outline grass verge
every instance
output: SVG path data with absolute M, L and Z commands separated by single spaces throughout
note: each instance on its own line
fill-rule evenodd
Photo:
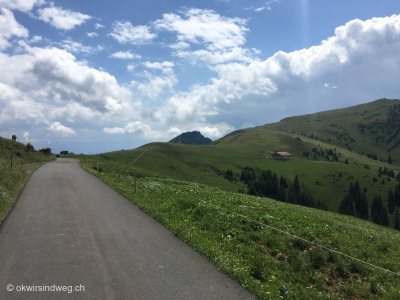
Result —
M 32 156 L 39 156 L 27 160 L 15 158 L 13 162 L 13 168 L 11 169 L 10 163 L 10 159 L 0 159 L 0 224 L 2 223 L 8 212 L 12 207 L 23 188 L 25 184 L 33 172 L 41 166 L 46 163 L 55 159 L 52 157 L 46 157 L 41 154 L 32 154 Z M 29 163 L 32 161 L 36 161 L 37 162 Z

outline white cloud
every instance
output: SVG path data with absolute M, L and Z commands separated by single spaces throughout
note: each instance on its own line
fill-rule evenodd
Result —
M 179 41 L 179 42 L 169 45 L 170 48 L 177 50 L 181 50 L 185 49 L 190 48 L 190 44 L 182 41 Z
M 129 51 L 123 52 L 124 51 L 121 51 L 114 53 L 109 56 L 111 58 L 128 59 L 141 59 L 141 56 L 137 54 L 134 54 Z
M 97 23 L 95 25 L 95 29 L 105 28 L 105 26 L 101 24 Z
M 144 72 L 144 76 L 149 80 L 144 83 L 137 83 L 137 90 L 142 94 L 147 97 L 151 99 L 156 99 L 160 94 L 164 94 L 169 93 L 173 91 L 173 87 L 178 83 L 178 80 L 172 68 L 162 68 L 163 76 L 157 76 L 150 73 L 146 71 Z
M 191 63 L 195 63 L 199 61 L 203 61 L 207 64 L 217 64 L 224 63 L 230 61 L 239 61 L 251 63 L 250 62 L 258 61 L 254 54 L 260 54 L 257 52 L 251 52 L 247 49 L 242 48 L 233 48 L 227 51 L 215 51 L 213 52 L 205 50 L 198 50 L 190 52 L 188 51 L 183 51 L 174 53 L 177 57 L 188 59 Z
M 55 48 L 41 48 L 31 47 L 21 42 L 20 43 L 25 49 L 27 53 L 11 56 L 0 53 L 0 82 L 16 88 L 34 98 L 38 98 L 49 103 L 57 103 L 74 101 L 94 110 L 105 113 L 115 113 L 118 111 L 126 111 L 131 95 L 128 89 L 120 86 L 115 78 L 109 74 L 89 67 L 85 63 L 76 61 L 75 57 L 66 51 Z
M 261 7 L 259 8 L 258 8 L 253 11 L 258 12 L 264 11 L 263 10 L 267 7 Z
M 155 28 L 162 30 L 166 30 L 176 32 L 177 36 L 177 42 L 168 46 L 176 51 L 172 55 L 189 60 L 192 64 L 200 61 L 211 64 L 223 63 L 229 61 L 233 61 L 252 62 L 257 60 L 254 53 L 247 49 L 241 48 L 242 45 L 246 43 L 245 34 L 248 30 L 245 26 L 247 21 L 239 18 L 227 18 L 220 15 L 211 10 L 189 9 L 180 15 L 172 14 L 165 14 L 161 20 L 157 20 L 154 24 Z M 189 42 L 197 45 L 201 44 L 206 48 L 193 51 L 187 51 L 190 46 Z
M 47 23 L 49 23 L 57 29 L 70 30 L 82 24 L 87 20 L 91 18 L 91 16 L 69 10 L 64 10 L 60 7 L 51 6 L 46 8 L 40 9 L 37 11 L 39 19 Z
M 134 70 L 136 66 L 135 64 L 130 64 L 127 66 L 127 70 L 131 72 L 134 71 Z
M 112 128 L 103 128 L 103 132 L 111 134 L 121 134 L 125 133 L 125 132 L 124 128 L 116 127 Z
M 89 32 L 87 33 L 86 33 L 88 37 L 92 38 L 93 37 L 97 37 L 98 35 L 98 33 L 94 32 Z
M 169 68 L 174 67 L 174 63 L 167 61 L 161 62 L 163 63 L 156 62 L 152 63 L 147 61 L 142 64 L 147 68 L 154 69 L 158 69 Z
M 8 39 L 14 36 L 19 37 L 24 37 L 24 38 L 28 37 L 28 30 L 16 21 L 13 14 L 10 10 L 5 8 L 1 8 L 0 21 L 0 50 L 4 50 L 10 46 Z
M 326 83 L 323 85 L 327 88 L 329 88 L 336 89 L 337 87 L 338 86 L 333 86 L 330 84 Z
M 82 53 L 86 53 L 91 54 L 96 53 L 103 50 L 103 47 L 99 45 L 98 44 L 96 48 L 89 46 L 85 46 L 80 43 L 74 41 L 70 38 L 68 38 L 60 42 L 60 46 L 64 49 L 70 52 L 77 53 L 81 52 Z
M 29 142 L 29 134 L 30 136 L 29 132 L 25 131 L 23 134 L 23 138 L 25 142 Z
M 209 138 L 213 139 L 222 137 L 226 132 L 234 130 L 235 128 L 223 122 L 209 126 L 199 126 L 194 129 L 200 131 L 203 135 Z
M 35 43 L 43 40 L 44 39 L 40 36 L 35 36 L 31 38 L 27 43 L 32 44 L 30 43 Z
M 25 12 L 27 12 L 31 10 L 35 5 L 39 6 L 45 4 L 45 0 L 0 0 L 0 6 L 9 8 L 10 9 L 14 10 L 19 10 Z
M 154 22 L 154 26 L 159 30 L 165 30 L 177 33 L 178 42 L 188 42 L 197 44 L 201 42 L 205 44 L 207 49 L 212 51 L 219 50 L 224 50 L 228 48 L 237 47 L 246 43 L 245 34 L 248 30 L 245 26 L 246 20 L 238 18 L 229 18 L 223 17 L 211 10 L 193 9 L 195 8 L 182 12 L 182 16 L 175 14 L 164 14 L 162 19 Z
M 141 136 L 148 139 L 156 139 L 162 137 L 162 133 L 152 130 L 150 126 L 140 121 L 136 121 L 134 122 L 130 122 L 123 128 L 118 127 L 110 128 L 103 128 L 103 132 L 111 134 L 119 134 L 124 133 L 128 135 L 132 135 Z
M 280 4 L 282 2 L 279 0 L 271 0 L 265 3 L 268 5 L 274 3 Z
M 400 91 L 396 80 L 400 77 L 400 56 L 398 50 L 400 46 L 400 16 L 395 15 L 387 18 L 376 18 L 366 21 L 354 20 L 336 29 L 336 35 L 323 41 L 317 46 L 288 53 L 280 51 L 264 61 L 255 61 L 247 65 L 240 63 L 220 64 L 209 68 L 218 74 L 209 85 L 194 85 L 190 91 L 176 93 L 166 101 L 164 106 L 150 112 L 149 117 L 163 124 L 177 124 L 204 122 L 208 119 L 217 119 L 214 116 L 237 109 L 240 115 L 244 108 L 248 113 L 261 118 L 266 113 L 272 118 L 277 118 L 267 110 L 269 104 L 280 108 L 289 107 L 292 115 L 297 114 L 301 111 L 324 109 L 327 103 L 346 106 L 348 99 L 359 99 L 353 101 L 363 101 L 377 99 L 390 94 L 394 99 Z M 265 115 L 261 123 L 266 123 Z M 328 82 L 329 89 L 324 86 Z M 329 82 L 336 82 L 330 86 Z
M 150 27 L 142 25 L 138 26 L 132 26 L 131 22 L 125 21 L 127 22 L 115 22 L 113 25 L 113 31 L 109 35 L 116 39 L 120 43 L 124 44 L 128 43 L 136 45 L 140 45 L 148 43 L 158 35 L 150 32 Z
M 72 129 L 61 124 L 59 123 L 61 122 L 55 122 L 49 126 L 48 129 L 48 130 L 56 135 L 60 135 L 63 137 L 68 137 L 74 135 L 76 136 L 76 132 Z

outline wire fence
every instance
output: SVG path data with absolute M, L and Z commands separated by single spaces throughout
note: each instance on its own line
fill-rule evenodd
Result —
M 251 218 L 242 214 L 236 212 L 230 211 L 220 206 L 194 196 L 183 192 L 180 190 L 174 189 L 170 187 L 165 185 L 165 187 L 173 191 L 178 192 L 184 195 L 192 198 L 205 204 L 213 206 L 225 212 L 241 217 L 245 219 L 256 223 L 264 227 L 264 228 L 268 228 L 289 236 L 296 239 L 301 240 L 305 242 L 320 248 L 331 252 L 347 258 L 353 260 L 357 261 L 363 264 L 383 271 L 395 275 L 400 276 L 400 274 L 371 263 L 365 261 L 352 256 L 333 249 L 306 239 L 293 234 L 285 230 L 272 226 Z

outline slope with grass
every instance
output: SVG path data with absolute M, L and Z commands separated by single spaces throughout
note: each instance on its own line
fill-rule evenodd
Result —
M 301 116 L 297 116 L 286 118 L 277 123 L 268 124 L 259 127 L 240 130 L 234 132 L 212 143 L 215 145 L 235 143 L 262 145 L 275 145 L 276 151 L 282 150 L 280 146 L 288 147 L 288 150 L 297 151 L 296 155 L 301 158 L 303 149 L 284 139 L 288 132 L 298 135 L 301 140 L 302 136 L 311 137 L 319 141 L 354 151 L 361 154 L 376 154 L 379 159 L 386 161 L 390 152 L 395 164 L 400 162 L 400 100 L 396 100 L 380 99 L 372 102 L 347 108 L 315 113 Z M 273 151 L 270 147 L 269 150 Z
M 308 159 L 295 158 L 291 159 L 279 159 L 265 158 L 266 152 L 274 152 L 267 149 L 272 145 L 261 146 L 254 144 L 228 143 L 215 145 L 200 146 L 184 145 L 168 143 L 151 143 L 133 150 L 105 153 L 99 156 L 101 162 L 118 162 L 144 169 L 159 177 L 196 182 L 220 188 L 229 191 L 237 192 L 240 188 L 248 188 L 242 182 L 225 180 L 224 172 L 231 169 L 238 181 L 242 170 L 246 166 L 264 170 L 268 169 L 293 181 L 296 174 L 298 175 L 303 188 L 309 190 L 317 201 L 325 202 L 330 211 L 337 211 L 340 201 L 348 190 L 350 183 L 359 181 L 361 188 L 367 187 L 367 197 L 370 204 L 374 194 L 381 194 L 385 203 L 389 188 L 394 189 L 396 182 L 393 178 L 389 182 L 387 177 L 378 177 L 378 169 L 388 165 L 336 146 L 336 152 L 340 154 L 340 158 L 343 162 L 346 158 L 350 163 L 330 162 L 323 160 L 315 161 Z M 327 148 L 333 146 L 303 136 L 299 142 L 296 135 L 290 133 L 280 134 L 273 132 L 268 132 L 267 142 L 278 138 L 282 146 L 282 140 L 287 144 L 295 145 L 300 144 L 297 149 L 310 150 L 314 147 Z M 396 175 L 400 169 L 395 166 L 388 166 L 396 171 Z
M 227 192 L 193 183 L 149 177 L 149 171 L 138 168 L 137 193 L 134 192 L 134 166 L 123 163 L 102 159 L 99 164 L 100 172 L 96 171 L 97 165 L 95 156 L 88 156 L 80 161 L 84 168 L 102 180 L 160 222 L 184 241 L 206 257 L 221 270 L 233 278 L 259 299 L 399 299 L 400 273 L 400 258 L 398 248 L 400 241 L 400 233 L 356 218 L 280 202 L 268 199 Z M 321 248 L 315 244 L 326 246 L 334 251 Z M 352 256 L 357 259 L 342 256 L 340 253 Z
M 26 146 L 18 142 L 0 137 L 0 223 L 2 222 L 7 213 L 14 203 L 25 183 L 33 172 L 42 165 L 47 162 L 54 160 L 54 156 L 47 156 L 42 153 L 34 151 L 35 152 L 26 152 Z M 11 162 L 10 158 L 13 154 L 13 166 L 11 169 Z

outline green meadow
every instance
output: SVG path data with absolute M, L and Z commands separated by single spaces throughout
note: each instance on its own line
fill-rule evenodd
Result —
M 324 160 L 313 160 L 300 157 L 295 157 L 288 159 L 280 159 L 270 158 L 271 153 L 266 153 L 264 148 L 256 145 L 242 144 L 224 144 L 199 146 L 165 143 L 151 143 L 133 150 L 127 150 L 105 153 L 98 156 L 100 161 L 118 162 L 127 165 L 147 170 L 160 177 L 195 182 L 233 192 L 237 192 L 241 188 L 247 188 L 245 184 L 239 181 L 240 174 L 245 165 L 260 170 L 273 170 L 278 176 L 282 175 L 292 181 L 298 174 L 302 188 L 310 191 L 315 199 L 325 202 L 329 210 L 336 212 L 340 201 L 348 190 L 350 183 L 359 181 L 361 188 L 367 187 L 367 198 L 371 202 L 374 194 L 381 194 L 385 203 L 389 188 L 394 189 L 396 180 L 385 177 L 378 177 L 378 167 L 387 167 L 395 170 L 396 175 L 400 168 L 378 161 L 374 160 L 342 148 L 336 147 L 336 152 L 340 153 L 342 162 L 332 162 Z M 288 134 L 284 140 L 288 143 L 301 143 L 306 150 L 317 146 L 323 149 L 335 147 L 305 137 L 299 142 L 294 134 Z M 231 182 L 224 178 L 224 174 L 230 168 L 239 180 Z M 281 149 L 286 149 L 285 145 L 281 144 Z M 349 164 L 343 163 L 347 159 Z M 378 179 L 375 183 L 373 178 Z
M 281 202 L 266 198 L 262 198 L 235 193 L 196 183 L 171 179 L 160 178 L 162 174 L 135 165 L 143 159 L 147 166 L 151 165 L 139 147 L 131 164 L 117 160 L 118 157 L 132 158 L 128 151 L 119 153 L 110 153 L 106 155 L 81 157 L 81 164 L 85 170 L 95 175 L 173 232 L 178 237 L 206 257 L 222 271 L 234 279 L 258 299 L 400 299 L 400 275 L 391 273 L 400 273 L 400 255 L 398 248 L 400 241 L 400 232 L 352 217 Z M 281 167 L 296 162 L 277 160 L 268 160 L 271 164 Z M 180 162 L 184 166 L 183 162 L 170 160 L 155 170 Z M 137 169 L 137 192 L 134 191 L 134 176 Z M 327 250 L 316 245 L 321 245 L 335 251 Z M 226 165 L 222 163 L 216 167 L 222 168 Z M 221 177 L 216 174 L 210 175 L 216 178 Z M 172 170 L 169 177 L 175 176 Z M 157 143 L 150 146 L 157 148 Z M 372 264 L 381 268 L 368 265 Z

